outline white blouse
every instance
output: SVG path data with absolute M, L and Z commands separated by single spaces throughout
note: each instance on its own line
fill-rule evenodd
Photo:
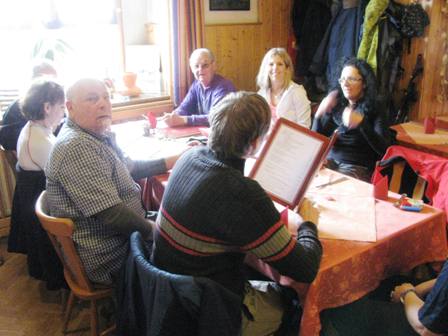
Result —
M 282 117 L 299 124 L 308 128 L 311 126 L 311 105 L 303 86 L 292 81 L 281 97 L 280 100 L 275 108 L 277 117 L 278 118 Z M 264 97 L 271 107 L 273 106 L 271 99 L 270 89 L 260 89 L 257 93 Z
M 56 139 L 52 132 L 52 130 L 36 123 L 33 121 L 28 121 L 21 131 L 17 143 L 17 149 L 18 163 L 22 169 L 36 171 L 43 170 L 48 159 L 51 150 L 54 144 Z

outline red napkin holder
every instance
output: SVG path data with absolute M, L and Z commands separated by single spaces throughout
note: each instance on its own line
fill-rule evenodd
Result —
M 389 177 L 385 176 L 381 178 L 373 185 L 373 196 L 377 199 L 383 200 L 387 200 L 388 198 L 388 178 Z
M 151 112 L 148 112 L 147 115 L 148 121 L 151 129 L 155 129 L 157 125 L 157 119 L 155 115 Z
M 424 133 L 427 134 L 432 134 L 435 132 L 436 126 L 436 118 L 434 117 L 425 117 L 424 122 Z

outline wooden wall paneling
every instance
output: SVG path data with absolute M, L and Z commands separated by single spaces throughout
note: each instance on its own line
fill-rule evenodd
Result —
M 245 25 L 238 29 L 236 37 L 235 46 L 238 49 L 234 51 L 233 63 L 235 64 L 233 71 L 236 75 L 235 78 L 235 82 L 240 84 L 236 89 L 245 90 L 254 90 L 255 84 L 254 85 L 255 79 L 251 76 L 258 71 L 258 67 L 257 62 L 251 61 L 256 55 L 255 50 L 257 43 L 256 39 L 250 37 L 256 36 L 256 32 L 259 26 L 249 25 Z
M 448 34 L 448 13 L 444 14 L 442 12 L 444 1 L 440 0 L 441 1 L 432 1 L 432 6 L 431 21 L 432 25 L 431 30 L 432 34 L 430 35 L 429 40 L 432 41 L 430 48 L 428 48 L 428 65 L 430 69 L 427 80 L 429 85 L 428 89 L 431 94 L 431 103 L 432 109 L 424 111 L 423 116 L 427 115 L 432 111 L 434 115 L 439 115 L 448 116 L 448 94 L 445 96 L 445 101 L 438 101 L 440 100 L 436 97 L 441 94 L 441 86 L 442 84 L 440 74 L 442 67 L 443 57 L 447 47 L 443 42 L 442 37 L 443 33 Z M 448 39 L 446 39 L 444 43 L 448 43 Z M 434 59 L 431 63 L 430 59 Z M 448 86 L 444 87 L 448 90 Z
M 422 82 L 420 101 L 417 119 L 422 119 L 428 115 L 443 115 L 443 105 L 436 99 L 440 91 L 440 78 L 439 74 L 441 68 L 443 52 L 443 45 L 441 42 L 441 36 L 443 32 L 446 32 L 446 27 L 443 27 L 443 21 L 441 9 L 442 1 L 433 1 L 431 6 L 427 9 L 430 16 L 431 20 L 425 41 L 424 52 L 425 63 L 424 76 Z
M 426 28 L 424 36 L 412 39 L 411 50 L 409 53 L 406 44 L 403 54 L 402 63 L 405 73 L 399 84 L 399 92 L 398 96 L 402 96 L 402 90 L 406 87 L 412 72 L 418 54 L 422 52 L 424 59 L 424 72 L 421 78 L 417 83 L 417 89 L 419 93 L 419 99 L 417 103 L 413 105 L 410 114 L 410 120 L 421 120 L 426 116 L 431 115 L 448 116 L 448 102 L 439 102 L 436 97 L 440 92 L 440 75 L 443 53 L 443 46 L 441 38 L 443 32 L 448 32 L 448 17 L 442 13 L 443 0 L 420 0 L 419 2 L 426 10 L 430 18 L 430 25 Z M 409 4 L 412 0 L 400 0 L 399 2 L 405 4 Z
M 236 87 L 240 90 L 248 90 L 252 91 L 256 90 L 255 80 L 261 60 L 267 50 L 273 47 L 286 47 L 288 36 L 290 29 L 290 12 L 292 0 L 259 0 L 258 8 L 259 16 L 259 22 L 252 24 L 234 24 L 206 25 L 205 30 L 205 47 L 209 48 L 215 53 L 218 64 L 218 72 L 224 76 L 232 80 Z
M 220 29 L 221 35 L 217 45 L 218 47 L 219 56 L 218 59 L 221 65 L 222 66 L 226 65 L 227 66 L 225 67 L 230 66 L 230 70 L 233 63 L 233 61 L 231 57 L 232 41 L 232 37 L 235 29 Z
M 220 40 L 220 30 L 215 28 L 215 26 L 210 27 L 206 25 L 205 28 L 205 36 L 204 43 L 206 44 L 203 46 L 208 48 L 214 53 L 216 58 L 217 58 L 218 72 L 222 73 L 222 63 L 220 59 L 218 57 L 220 54 L 218 50 L 218 46 L 217 46 Z M 211 35 L 209 30 L 212 30 L 214 34 L 213 35 L 214 39 L 207 39 L 207 36 Z
M 277 1 L 271 1 L 270 4 L 269 14 L 266 13 L 270 20 L 263 26 L 269 31 L 266 35 L 267 38 L 265 39 L 266 43 L 265 48 L 266 51 L 273 47 L 278 47 L 278 42 L 281 37 L 281 32 L 279 26 L 280 20 L 278 19 L 281 15 L 280 5 L 281 1 L 275 2 Z
M 282 44 L 286 48 L 287 46 L 288 36 L 291 30 L 291 7 L 288 2 L 282 1 L 275 4 L 274 6 L 280 6 L 280 14 L 277 19 L 274 15 L 273 20 L 275 24 L 275 29 L 278 33 L 278 37 L 277 41 L 275 41 L 278 45 Z
M 423 51 L 424 47 L 422 43 L 423 37 L 419 38 L 413 38 L 410 45 L 412 47 L 409 51 L 409 45 L 407 40 L 403 40 L 403 49 L 401 65 L 404 70 L 402 77 L 398 84 L 398 90 L 395 99 L 398 107 L 401 100 L 404 95 L 407 86 L 411 76 L 416 61 L 417 55 Z M 417 89 L 419 93 L 419 100 L 414 104 L 409 112 L 409 119 L 416 119 L 416 115 L 420 105 L 420 101 L 422 80 L 422 76 L 417 82 Z M 400 0 L 396 2 L 404 4 L 409 4 L 411 0 Z

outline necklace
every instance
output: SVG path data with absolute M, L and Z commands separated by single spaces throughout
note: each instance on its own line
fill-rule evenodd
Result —
M 349 103 L 348 106 L 350 109 L 355 110 L 357 106 L 357 105 L 356 101 L 355 103 Z
M 279 100 L 282 96 L 284 92 L 284 89 L 282 89 L 279 93 L 275 94 L 276 93 L 272 92 L 273 97 L 277 100 Z

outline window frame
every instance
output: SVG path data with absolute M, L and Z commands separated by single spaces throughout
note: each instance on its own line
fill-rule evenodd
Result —
M 166 9 L 166 21 L 163 19 L 163 26 L 169 38 L 161 37 L 157 43 L 160 53 L 161 68 L 164 70 L 161 73 L 161 89 L 159 94 L 156 89 L 153 93 L 144 93 L 140 96 L 126 98 L 122 101 L 112 102 L 113 119 L 121 119 L 128 116 L 132 118 L 139 116 L 149 110 L 162 113 L 162 112 L 172 111 L 174 103 L 173 94 L 172 60 L 171 62 L 172 48 L 172 30 L 170 10 L 170 5 L 166 4 L 163 8 Z M 117 62 L 118 67 L 114 67 L 115 77 L 115 83 L 121 84 L 120 79 L 117 74 L 125 72 L 126 66 L 126 49 L 128 45 L 125 42 L 125 34 L 126 26 L 123 21 L 123 0 L 114 0 L 113 4 L 115 12 L 116 23 L 118 26 L 118 33 L 119 41 L 117 41 L 120 52 L 119 58 Z M 1 91 L 14 91 L 17 95 L 12 99 L 14 100 L 20 97 L 21 92 L 21 88 L 15 88 L 13 84 L 9 87 L 5 84 Z M 146 0 L 148 8 L 144 19 L 148 22 L 151 18 L 150 10 L 154 9 L 152 1 L 159 1 L 157 0 Z M 2 119 L 4 111 L 0 111 L 0 122 Z M 149 44 L 145 40 L 142 45 Z M 156 15 L 160 15 L 159 10 Z
M 156 97 L 148 97 L 144 98 L 136 97 L 131 97 L 128 101 L 112 103 L 113 120 L 129 117 L 141 116 L 142 112 L 150 110 L 154 113 L 159 114 L 166 112 L 171 112 L 174 108 L 172 75 L 173 67 L 171 58 L 172 56 L 172 28 L 169 3 L 166 5 L 167 25 L 168 38 L 164 44 L 161 43 L 161 67 L 165 69 L 163 78 L 166 94 Z M 125 31 L 123 16 L 123 0 L 115 0 L 115 6 L 117 22 L 119 27 L 121 56 L 121 60 L 122 72 L 126 71 L 126 52 Z

